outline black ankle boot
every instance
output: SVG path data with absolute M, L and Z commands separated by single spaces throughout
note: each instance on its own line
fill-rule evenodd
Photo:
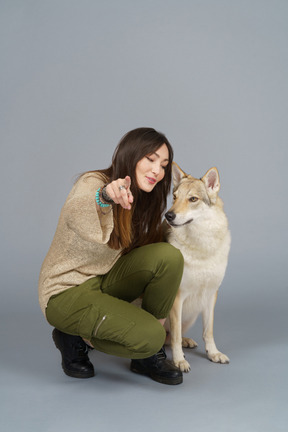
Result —
M 152 379 L 160 383 L 171 385 L 181 384 L 183 381 L 183 377 L 182 372 L 169 361 L 166 358 L 166 353 L 163 347 L 159 352 L 151 357 L 145 359 L 137 360 L 132 360 L 130 368 L 133 372 L 149 376 Z
M 94 369 L 92 364 L 89 360 L 88 353 L 88 348 L 86 344 L 81 337 L 77 336 L 70 335 L 62 332 L 55 328 L 52 333 L 53 340 L 56 346 L 60 351 L 62 356 L 62 368 L 66 375 L 77 378 L 88 378 L 94 376 Z

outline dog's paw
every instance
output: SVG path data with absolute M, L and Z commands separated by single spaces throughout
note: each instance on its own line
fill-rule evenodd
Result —
M 183 337 L 182 340 L 182 347 L 187 348 L 196 348 L 198 345 L 193 339 L 189 338 L 187 338 Z
M 184 359 L 185 360 L 175 361 L 174 360 L 174 365 L 179 368 L 182 372 L 189 372 L 191 368 L 190 369 L 190 364 Z
M 213 361 L 212 362 L 224 364 L 228 364 L 230 361 L 228 357 L 224 354 L 220 352 L 212 353 L 207 352 L 209 353 L 207 353 L 209 360 Z

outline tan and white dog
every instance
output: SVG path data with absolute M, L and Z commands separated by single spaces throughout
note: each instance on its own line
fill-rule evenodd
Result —
M 195 322 L 199 314 L 202 313 L 203 329 L 203 337 L 208 358 L 213 362 L 224 363 L 229 363 L 229 358 L 218 350 L 215 344 L 213 333 L 214 310 L 219 288 L 225 275 L 231 240 L 227 218 L 223 210 L 223 203 L 218 194 L 220 187 L 219 175 L 216 168 L 211 168 L 200 180 L 196 179 L 182 171 L 174 162 L 173 167 L 173 179 L 174 185 L 173 196 L 174 200 L 171 209 L 164 215 L 168 224 L 166 235 L 166 240 L 180 250 L 184 258 L 184 271 L 181 284 L 169 317 L 166 322 L 165 327 L 171 338 L 171 345 L 174 364 L 183 371 L 187 372 L 191 369 L 189 363 L 185 360 L 182 347 L 194 348 L 198 345 L 193 339 L 181 337 Z

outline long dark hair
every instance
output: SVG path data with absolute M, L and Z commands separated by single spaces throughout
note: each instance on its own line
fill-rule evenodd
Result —
M 161 227 L 162 217 L 167 205 L 167 196 L 170 190 L 171 184 L 171 173 L 173 157 L 173 150 L 171 145 L 165 135 L 152 128 L 138 128 L 129 132 L 123 136 L 115 150 L 112 159 L 112 165 L 107 169 L 95 171 L 102 174 L 108 183 L 119 178 L 125 178 L 128 174 L 131 178 L 131 189 L 134 199 L 131 210 L 125 210 L 119 205 L 114 206 L 113 210 L 114 224 L 114 229 L 109 240 L 108 244 L 111 248 L 116 249 L 123 248 L 123 253 L 127 253 L 134 248 L 140 246 L 161 241 L 162 237 Z M 139 161 L 146 156 L 157 151 L 165 143 L 169 153 L 169 162 L 165 169 L 165 176 L 154 188 L 151 192 L 147 193 L 138 188 L 136 177 L 136 166 Z

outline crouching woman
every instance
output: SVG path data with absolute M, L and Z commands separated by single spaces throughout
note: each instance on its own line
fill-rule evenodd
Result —
M 111 166 L 106 169 L 87 172 L 80 176 L 74 185 L 62 209 L 55 235 L 41 269 L 39 281 L 39 299 L 42 310 L 49 323 L 54 327 L 53 339 L 62 356 L 62 368 L 67 375 L 78 378 L 86 378 L 94 376 L 94 368 L 88 357 L 89 347 L 105 353 L 131 359 L 130 369 L 134 372 L 148 376 L 157 382 L 174 385 L 183 382 L 182 373 L 168 361 L 163 347 L 166 335 L 163 325 L 173 304 L 182 277 L 183 267 L 183 258 L 179 250 L 162 241 L 161 222 L 171 184 L 172 147 L 164 135 L 151 128 L 138 128 L 127 133 L 121 140 L 114 153 Z M 142 296 L 142 308 L 137 307 L 131 302 Z

